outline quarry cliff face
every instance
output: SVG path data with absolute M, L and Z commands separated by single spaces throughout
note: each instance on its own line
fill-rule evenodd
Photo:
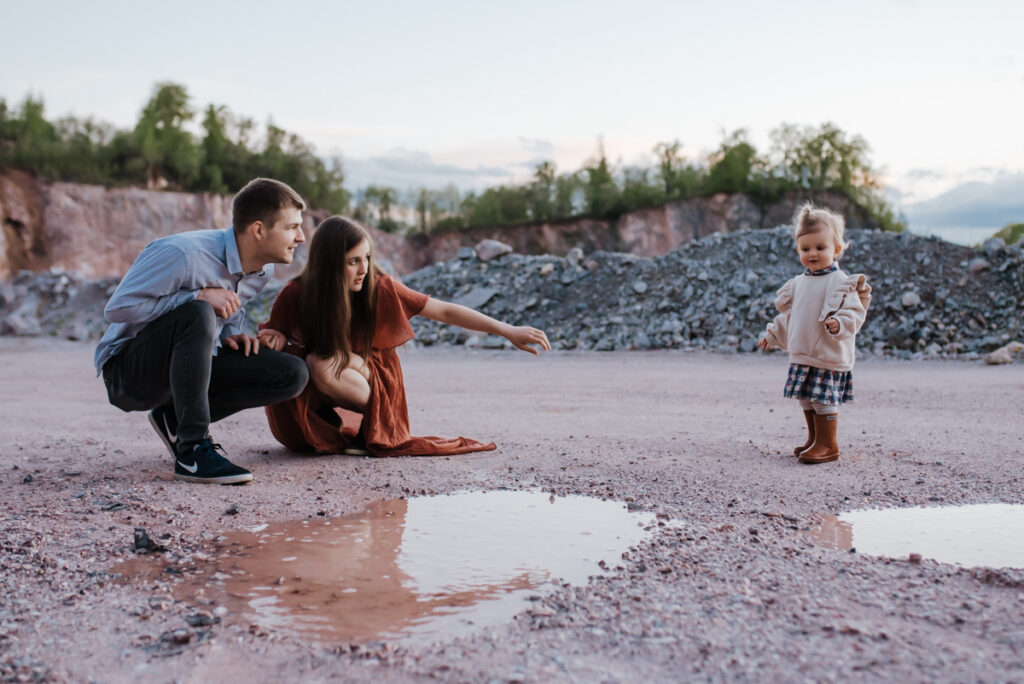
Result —
M 228 227 L 232 221 L 230 196 L 146 190 L 138 188 L 114 188 L 68 183 L 45 183 L 20 170 L 0 168 L 0 279 L 10 278 L 22 270 L 64 269 L 90 278 L 121 277 L 145 245 L 158 237 L 189 230 Z M 588 252 L 600 249 L 653 257 L 711 233 L 771 227 L 788 222 L 795 208 L 807 198 L 845 214 L 851 227 L 866 225 L 867 213 L 841 195 L 830 193 L 791 193 L 763 208 L 744 195 L 721 195 L 681 201 L 627 213 L 615 220 L 579 219 L 425 235 L 395 236 L 372 230 L 377 255 L 399 276 L 457 255 L 460 247 L 471 246 L 486 238 L 502 240 L 522 254 L 565 254 L 576 245 Z M 278 268 L 278 277 L 288 278 L 298 273 L 305 261 L 305 249 L 300 249 L 292 266 Z M 305 212 L 304 229 L 308 239 L 327 212 Z

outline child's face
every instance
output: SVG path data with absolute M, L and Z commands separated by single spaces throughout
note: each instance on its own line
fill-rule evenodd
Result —
M 802 265 L 813 271 L 829 268 L 835 259 L 842 251 L 841 247 L 835 244 L 830 231 L 826 230 L 820 230 L 815 232 L 802 235 L 796 240 L 796 248 Z

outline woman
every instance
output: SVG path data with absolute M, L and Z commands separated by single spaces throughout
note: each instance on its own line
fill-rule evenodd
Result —
M 310 242 L 308 262 L 302 274 L 283 288 L 275 301 L 269 321 L 261 326 L 258 338 L 264 346 L 305 357 L 311 376 L 306 389 L 298 398 L 266 408 L 271 430 L 280 443 L 296 451 L 314 450 L 319 453 L 371 453 L 375 455 L 421 455 L 452 454 L 495 449 L 496 445 L 463 438 L 411 437 L 403 376 L 396 350 L 415 336 L 408 320 L 415 314 L 476 331 L 504 336 L 518 348 L 534 354 L 551 348 L 543 331 L 527 326 L 511 326 L 466 307 L 440 301 L 414 291 L 377 269 L 373 262 L 372 243 L 367 231 L 359 223 L 334 215 L 321 223 Z M 361 413 L 361 427 L 355 428 Z

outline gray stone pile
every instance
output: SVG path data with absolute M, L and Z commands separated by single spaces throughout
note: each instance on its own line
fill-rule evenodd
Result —
M 774 307 L 776 289 L 801 270 L 788 227 L 712 235 L 657 258 L 641 258 L 626 254 L 572 250 L 565 258 L 508 254 L 486 262 L 467 250 L 458 259 L 425 268 L 404 279 L 409 286 L 440 298 L 466 304 L 504 321 L 544 328 L 555 348 L 601 350 L 688 348 L 752 352 L 765 325 L 777 313 Z M 845 271 L 866 273 L 875 294 L 865 326 L 858 337 L 860 351 L 911 358 L 977 355 L 1021 338 L 1024 307 L 1024 262 L 1020 244 L 1008 247 L 996 238 L 978 250 L 927 237 L 862 230 L 849 232 L 850 247 L 839 263 Z M 465 344 L 488 347 L 506 346 L 504 340 L 467 333 L 417 317 L 414 321 L 419 344 Z
M 708 349 L 723 352 L 752 352 L 765 325 L 775 314 L 775 291 L 801 270 L 787 227 L 712 235 L 654 259 L 602 251 L 585 254 L 576 247 L 566 257 L 517 255 L 492 240 L 478 250 L 462 248 L 458 258 L 417 271 L 404 279 L 409 286 L 441 299 L 461 303 L 513 324 L 528 324 L 544 329 L 555 348 L 605 351 L 667 348 Z M 857 340 L 862 353 L 891 354 L 903 358 L 976 357 L 1024 337 L 1024 257 L 1021 243 L 1008 247 L 996 238 L 977 249 L 951 244 L 935 238 L 870 231 L 849 231 L 850 247 L 839 263 L 846 272 L 865 272 L 875 291 L 867 321 Z M 97 339 L 105 328 L 101 309 L 117 284 L 116 278 L 92 282 L 58 270 L 36 274 L 24 273 L 0 285 L 0 334 L 57 336 L 75 339 Z M 506 340 L 456 329 L 417 316 L 413 321 L 419 345 L 463 344 L 471 347 L 502 348 Z M 276 283 L 247 305 L 251 325 L 266 319 L 282 283 Z
M 108 326 L 103 318 L 103 308 L 120 280 L 116 278 L 94 280 L 60 270 L 52 270 L 39 273 L 23 271 L 10 280 L 0 282 L 0 335 L 33 336 L 48 335 L 74 340 L 98 339 Z

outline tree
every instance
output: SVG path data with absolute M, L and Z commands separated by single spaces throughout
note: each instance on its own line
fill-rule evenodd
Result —
M 763 164 L 757 155 L 757 151 L 747 139 L 746 129 L 739 129 L 725 136 L 719 148 L 709 159 L 710 167 L 705 183 L 705 191 L 710 194 L 719 193 L 747 193 L 755 189 L 754 171 Z
M 194 112 L 189 106 L 189 97 L 184 86 L 169 82 L 156 84 L 153 95 L 143 110 L 134 131 L 135 140 L 146 166 L 147 186 L 152 187 L 162 187 L 171 181 L 186 187 L 199 174 L 199 152 L 193 142 L 191 134 L 183 128 L 184 124 L 194 118 Z
M 654 206 L 664 203 L 667 199 L 661 183 L 652 183 L 649 178 L 650 169 L 639 167 L 628 167 L 623 170 L 622 177 L 621 201 L 623 210 L 628 211 L 636 209 Z
M 230 189 L 224 181 L 224 167 L 228 164 L 231 145 L 227 132 L 228 124 L 228 114 L 225 106 L 215 106 L 210 104 L 205 111 L 202 124 L 205 134 L 201 144 L 203 155 L 201 178 L 203 186 L 207 190 L 218 193 L 225 193 Z
M 528 214 L 535 220 L 548 220 L 554 217 L 555 205 L 556 168 L 553 162 L 543 161 L 536 166 L 533 179 L 528 188 Z
M 877 187 L 877 182 L 867 158 L 869 147 L 866 141 L 859 135 L 849 137 L 833 123 L 827 122 L 818 127 L 808 126 L 801 129 L 791 124 L 782 124 L 771 132 L 773 162 L 781 171 L 781 175 L 789 181 L 811 189 L 820 190 L 836 189 L 848 194 L 854 193 L 861 189 Z
M 615 183 L 614 179 L 603 149 L 603 141 L 599 141 L 598 155 L 596 159 L 590 160 L 581 171 L 586 177 L 584 188 L 587 215 L 598 217 L 609 216 L 619 211 L 619 190 Z

